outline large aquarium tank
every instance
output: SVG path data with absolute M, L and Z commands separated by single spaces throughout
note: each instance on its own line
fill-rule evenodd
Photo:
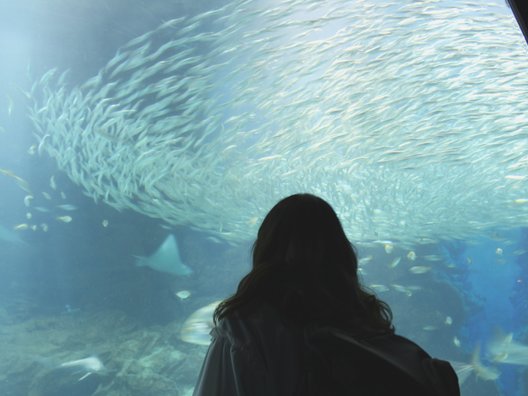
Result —
M 397 332 L 417 342 L 434 356 L 452 362 L 464 396 L 525 396 L 528 392 L 528 49 L 511 7 L 505 0 L 219 0 L 207 1 L 167 0 L 0 0 L 0 390 L 2 396 L 190 396 L 208 346 L 213 311 L 218 301 L 228 297 L 251 266 L 251 247 L 263 217 L 278 200 L 293 193 L 308 192 L 322 197 L 334 207 L 359 255 L 361 281 L 393 308 Z

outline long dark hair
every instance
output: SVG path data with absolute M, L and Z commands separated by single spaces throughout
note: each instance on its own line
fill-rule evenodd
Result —
M 388 305 L 362 287 L 357 276 L 358 262 L 354 248 L 347 238 L 336 214 L 330 205 L 322 199 L 310 194 L 296 194 L 280 200 L 266 216 L 259 229 L 257 238 L 253 246 L 253 268 L 240 282 L 235 294 L 222 302 L 215 311 L 214 316 L 215 324 L 224 317 L 236 311 L 240 313 L 250 306 L 257 307 L 259 302 L 267 302 L 274 306 L 286 319 L 302 323 L 316 323 L 352 327 L 358 330 L 381 332 L 393 332 L 392 313 Z

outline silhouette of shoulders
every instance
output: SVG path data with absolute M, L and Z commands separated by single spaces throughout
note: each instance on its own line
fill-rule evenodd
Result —
M 212 331 L 213 341 L 206 358 L 194 395 L 223 396 L 259 396 L 280 395 L 327 396 L 348 395 L 352 388 L 356 391 L 353 395 L 378 396 L 404 394 L 408 396 L 459 396 L 456 374 L 448 363 L 432 358 L 414 342 L 392 333 L 382 334 L 359 334 L 343 329 L 321 325 L 297 326 L 281 317 L 270 304 L 261 303 L 239 313 L 234 313 L 222 319 Z

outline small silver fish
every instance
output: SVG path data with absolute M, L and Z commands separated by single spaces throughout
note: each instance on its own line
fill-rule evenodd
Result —
M 377 292 L 385 292 L 389 290 L 390 289 L 386 286 L 382 284 L 371 284 L 367 286 Z
M 31 205 L 31 200 L 32 200 L 35 198 L 31 195 L 26 195 L 24 198 L 24 204 L 27 208 L 28 207 Z
M 389 263 L 389 268 L 395 268 L 400 263 L 401 259 L 401 257 L 398 257 L 394 259 Z
M 15 231 L 26 230 L 31 227 L 26 223 L 22 223 L 22 224 L 15 225 L 13 228 Z
M 414 274 L 424 274 L 428 272 L 433 268 L 429 266 L 414 266 L 410 268 L 409 267 L 409 271 Z
M 74 211 L 78 209 L 78 207 L 74 205 L 70 204 L 60 204 L 62 205 L 57 205 L 56 207 L 63 210 L 68 211 Z

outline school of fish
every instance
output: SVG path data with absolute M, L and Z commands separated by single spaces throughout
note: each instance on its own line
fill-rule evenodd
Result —
M 528 55 L 523 37 L 505 1 L 462 0 L 458 2 L 329 0 L 322 6 L 319 0 L 285 0 L 271 4 L 252 0 L 234 1 L 217 9 L 171 20 L 125 44 L 94 77 L 79 83 L 69 81 L 68 73 L 51 70 L 43 75 L 28 94 L 34 101 L 30 114 L 38 141 L 33 151 L 53 157 L 59 166 L 89 196 L 119 210 L 131 209 L 173 225 L 188 225 L 232 243 L 252 239 L 263 216 L 279 198 L 303 190 L 320 195 L 334 206 L 354 243 L 411 246 L 443 239 L 470 239 L 489 230 L 528 224 L 528 138 L 528 77 L 525 68 Z M 414 266 L 413 273 L 425 273 L 428 267 Z

